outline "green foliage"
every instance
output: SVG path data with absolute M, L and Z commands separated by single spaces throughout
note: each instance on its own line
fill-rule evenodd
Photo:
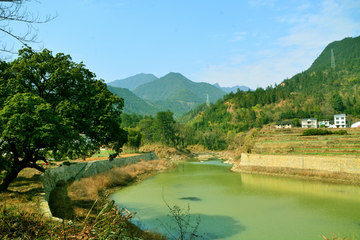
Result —
M 300 122 L 298 118 L 294 118 L 292 121 L 294 127 L 296 127 L 300 126 Z
M 88 156 L 95 152 L 102 146 L 107 146 L 114 149 L 116 153 L 110 157 L 116 156 L 127 139 L 126 132 L 120 128 L 122 108 L 124 104 L 123 99 L 112 94 L 107 88 L 103 81 L 94 79 L 95 75 L 84 67 L 82 63 L 78 64 L 73 62 L 70 56 L 59 53 L 53 56 L 51 51 L 46 49 L 38 53 L 33 52 L 29 47 L 19 51 L 19 58 L 10 63 L 1 63 L 0 69 L 0 169 L 6 171 L 6 176 L 3 180 L 0 190 L 6 190 L 11 182 L 23 168 L 30 167 L 45 171 L 35 163 L 39 160 L 46 161 L 47 157 L 58 159 L 68 158 L 73 159 Z
M 132 114 L 149 115 L 154 115 L 160 110 L 159 106 L 154 105 L 147 102 L 142 99 L 129 90 L 125 88 L 114 87 L 107 85 L 107 87 L 110 91 L 111 92 L 124 99 L 124 113 Z
M 340 112 L 344 110 L 345 110 L 345 108 L 341 95 L 337 92 L 335 92 L 331 97 L 329 100 L 330 105 L 338 112 Z
M 138 127 L 136 128 L 131 128 L 129 127 L 124 129 L 128 132 L 128 140 L 126 144 L 124 144 L 130 148 L 130 150 L 132 150 L 137 151 L 139 148 L 141 143 L 142 135 Z
M 302 136 L 320 135 L 329 135 L 333 134 L 344 135 L 348 134 L 346 130 L 331 131 L 326 129 L 322 129 L 312 128 L 311 129 L 307 129 L 303 131 Z
M 174 127 L 175 121 L 173 117 L 173 113 L 169 111 L 165 111 L 167 112 L 158 112 L 154 121 L 154 127 L 155 131 L 154 138 L 155 141 L 161 141 L 163 144 L 176 146 L 177 144 L 177 139 L 175 129 Z

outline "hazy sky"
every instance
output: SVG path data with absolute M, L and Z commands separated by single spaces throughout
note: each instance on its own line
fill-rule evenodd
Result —
M 218 83 L 224 87 L 243 85 L 253 88 L 272 85 L 307 69 L 329 43 L 348 37 L 360 36 L 360 0 L 229 0 L 79 0 L 40 0 L 27 3 L 28 9 L 41 17 L 47 14 L 58 14 L 57 18 L 46 24 L 36 25 L 39 29 L 38 38 L 43 41 L 43 46 L 55 53 L 60 52 L 71 55 L 75 62 L 83 62 L 88 69 L 107 82 L 125 78 L 140 73 L 151 73 L 160 78 L 170 72 L 178 72 L 193 81 L 200 82 Z

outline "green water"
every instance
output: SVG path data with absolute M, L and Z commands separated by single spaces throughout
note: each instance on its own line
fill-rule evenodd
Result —
M 137 212 L 135 222 L 143 228 L 166 232 L 161 223 L 169 223 L 168 210 L 162 198 L 162 193 L 170 206 L 178 205 L 185 208 L 189 202 L 192 220 L 199 216 L 201 220 L 198 232 L 202 239 L 316 239 L 320 239 L 324 236 L 331 238 L 331 233 L 335 233 L 343 237 L 350 236 L 360 240 L 360 187 L 294 179 L 279 178 L 266 176 L 234 173 L 230 171 L 231 165 L 224 164 L 219 161 L 210 161 L 206 162 L 190 162 L 182 163 L 176 168 L 157 175 L 152 178 L 135 185 L 127 187 L 113 194 L 112 197 L 120 207 L 125 207 L 132 212 Z

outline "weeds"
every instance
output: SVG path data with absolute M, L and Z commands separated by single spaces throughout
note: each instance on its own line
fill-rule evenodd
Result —
M 70 197 L 73 196 L 89 199 L 95 199 L 99 198 L 99 191 L 110 187 L 119 186 L 123 186 L 127 184 L 133 180 L 137 175 L 141 174 L 158 169 L 165 169 L 169 162 L 164 160 L 153 160 L 149 161 L 140 161 L 140 162 L 122 167 L 116 167 L 105 173 L 99 174 L 73 182 L 68 189 Z
M 196 234 L 201 221 L 200 215 L 196 218 L 196 222 L 193 226 L 190 222 L 191 218 L 190 211 L 190 205 L 188 204 L 186 208 L 180 208 L 179 206 L 175 205 L 172 207 L 167 203 L 165 199 L 163 193 L 162 196 L 164 202 L 169 210 L 169 214 L 167 216 L 169 217 L 171 222 L 175 223 L 176 227 L 171 226 L 169 223 L 164 223 L 159 220 L 161 224 L 167 231 L 171 236 L 174 239 L 178 239 L 182 240 L 186 239 L 190 239 L 191 240 L 200 237 Z M 177 237 L 170 231 L 173 230 L 177 232 L 179 236 Z
M 65 222 L 61 223 L 44 220 L 40 214 L 23 212 L 13 207 L 9 207 L 5 205 L 0 205 L 0 235 L 1 239 L 86 239 L 124 239 L 125 236 L 128 239 L 137 239 L 134 237 L 135 229 L 129 221 L 135 216 L 124 208 L 119 209 L 115 204 L 113 200 L 102 205 L 101 209 L 94 220 L 89 219 L 91 208 L 86 218 L 81 223 L 71 223 Z M 96 201 L 93 206 L 93 209 L 98 202 Z

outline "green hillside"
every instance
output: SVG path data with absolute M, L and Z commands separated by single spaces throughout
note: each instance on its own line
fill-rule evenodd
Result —
M 185 89 L 197 96 L 196 98 L 187 99 L 183 99 L 183 101 L 191 102 L 195 102 L 199 99 L 206 103 L 208 93 L 211 102 L 214 102 L 221 98 L 225 93 L 225 92 L 208 83 L 197 83 L 193 82 L 185 77 L 179 73 L 169 73 L 163 77 L 148 83 L 142 85 L 137 87 L 133 92 L 138 96 L 145 100 L 153 101 L 166 100 L 176 93 L 177 90 L 181 89 Z
M 132 92 L 126 88 L 122 88 L 114 87 L 107 85 L 108 89 L 114 94 L 115 94 L 120 97 L 124 98 L 125 102 L 124 112 L 127 113 L 133 113 L 143 115 L 148 115 L 153 114 L 151 115 L 156 115 L 157 112 L 160 111 L 158 108 L 150 103 L 143 100 L 137 96 Z
M 331 49 L 333 49 L 334 57 L 335 61 L 336 69 L 340 69 L 349 68 L 350 64 L 352 67 L 356 62 L 359 63 L 360 41 L 360 37 L 353 38 L 349 37 L 344 39 L 340 41 L 335 41 L 329 44 L 311 66 L 307 71 L 313 72 L 312 71 L 329 69 L 331 62 Z
M 126 88 L 132 91 L 137 87 L 140 85 L 156 80 L 158 78 L 152 74 L 146 74 L 142 73 L 134 76 L 130 77 L 120 80 L 116 80 L 112 82 L 106 84 L 114 87 Z
M 333 115 L 339 113 L 346 113 L 348 121 L 355 121 L 360 119 L 360 100 L 359 96 L 360 80 L 360 37 L 349 38 L 329 44 L 315 61 L 309 69 L 296 75 L 290 79 L 284 80 L 280 85 L 270 86 L 265 89 L 259 88 L 254 91 L 248 92 L 240 91 L 228 94 L 214 104 L 208 110 L 199 110 L 198 114 L 195 116 L 194 111 L 191 115 L 195 117 L 190 120 L 189 124 L 199 130 L 217 129 L 222 132 L 232 131 L 236 132 L 245 131 L 254 127 L 260 127 L 266 124 L 277 121 L 297 119 L 313 117 L 319 120 L 328 119 L 333 119 Z M 331 69 L 330 58 L 331 49 L 333 49 L 335 58 L 336 67 Z

